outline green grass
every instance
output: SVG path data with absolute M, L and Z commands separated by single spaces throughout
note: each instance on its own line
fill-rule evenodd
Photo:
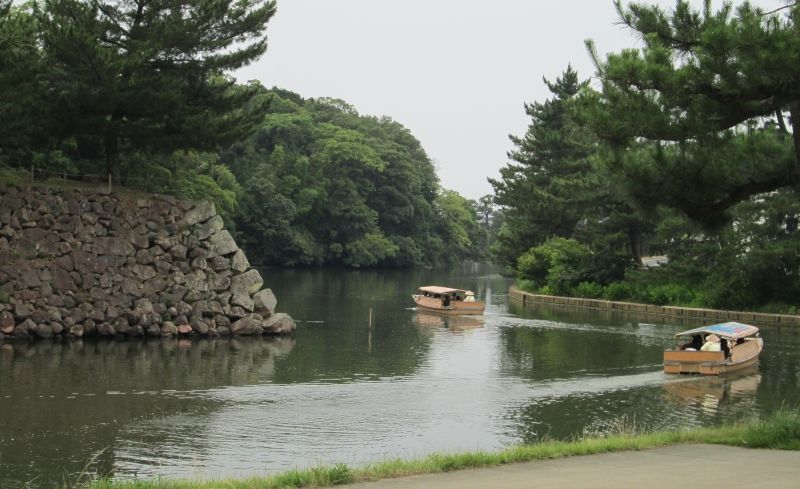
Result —
M 0 166 L 0 184 L 16 187 L 24 186 L 29 180 L 29 175 L 26 171 L 19 169 L 15 169 L 3 167 Z
M 611 452 L 641 450 L 683 443 L 699 443 L 718 444 L 750 448 L 762 448 L 800 450 L 800 410 L 782 410 L 765 419 L 727 424 L 722 426 L 696 429 L 642 433 L 634 426 L 621 424 L 613 434 L 601 437 L 578 439 L 571 441 L 547 441 L 532 445 L 514 447 L 497 452 L 466 452 L 447 455 L 435 454 L 419 460 L 396 459 L 375 463 L 359 468 L 351 468 L 343 464 L 290 471 L 274 476 L 234 480 L 194 481 L 153 480 L 149 481 L 112 481 L 104 480 L 68 486 L 90 489 L 262 489 L 326 487 L 350 483 L 423 474 L 430 474 L 532 461 Z

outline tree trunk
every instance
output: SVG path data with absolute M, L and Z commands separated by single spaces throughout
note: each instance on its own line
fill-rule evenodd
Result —
M 641 232 L 639 228 L 638 223 L 633 222 L 628 225 L 628 234 L 631 254 L 635 261 L 639 267 L 643 266 L 641 254 Z
M 790 105 L 790 113 L 792 128 L 793 140 L 795 152 L 795 168 L 794 175 L 796 184 L 800 179 L 800 126 L 797 125 L 800 123 L 800 103 L 796 102 Z
M 119 137 L 121 118 L 117 113 L 113 113 L 106 128 L 105 141 L 105 154 L 107 175 L 110 175 L 113 182 L 118 185 L 121 181 L 121 172 L 119 158 Z

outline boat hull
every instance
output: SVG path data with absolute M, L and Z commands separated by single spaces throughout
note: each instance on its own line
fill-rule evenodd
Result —
M 663 365 L 665 373 L 682 374 L 720 375 L 741 370 L 756 364 L 763 347 L 763 342 L 760 338 L 756 338 L 736 346 L 731 350 L 731 357 L 726 359 L 723 352 L 674 350 L 665 350 L 664 355 L 664 361 Z
M 454 315 L 481 315 L 484 313 L 485 303 L 478 301 L 473 302 L 457 301 L 453 301 L 446 307 L 442 305 L 440 298 L 427 297 L 415 294 L 411 296 L 419 309 L 429 312 L 435 312 L 439 314 Z

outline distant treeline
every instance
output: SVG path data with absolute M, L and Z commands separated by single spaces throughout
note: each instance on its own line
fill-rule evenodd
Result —
M 432 266 L 485 256 L 489 241 L 491 198 L 475 203 L 441 187 L 430 159 L 407 129 L 390 119 L 361 116 L 344 101 L 330 99 L 306 100 L 290 91 L 266 89 L 256 82 L 237 84 L 228 73 L 258 58 L 266 50 L 266 27 L 276 9 L 274 1 L 221 1 L 170 2 L 61 0 L 17 4 L 0 0 L 0 178 L 11 182 L 25 179 L 17 169 L 71 176 L 100 175 L 126 187 L 213 201 L 254 263 L 265 265 Z
M 549 86 L 552 98 L 524 106 L 532 121 L 523 137 L 511 137 L 515 147 L 499 178 L 492 180 L 504 220 L 493 250 L 495 258 L 516 274 L 520 286 L 528 291 L 651 303 L 796 313 L 800 294 L 800 193 L 800 134 L 794 126 L 800 116 L 800 5 L 778 1 L 771 13 L 743 3 L 713 11 L 708 1 L 700 12 L 681 0 L 670 11 L 637 3 L 616 5 L 621 22 L 641 38 L 641 45 L 599 58 L 591 41 L 586 44 L 597 69 L 597 84 L 582 81 L 571 67 Z M 667 256 L 643 263 L 643 255 Z

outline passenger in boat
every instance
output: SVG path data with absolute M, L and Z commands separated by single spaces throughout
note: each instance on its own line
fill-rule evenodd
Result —
M 692 336 L 692 341 L 681 346 L 679 349 L 689 351 L 697 351 L 701 349 L 703 345 L 703 340 L 701 334 L 696 334 Z
M 701 351 L 721 351 L 720 339 L 717 335 L 713 334 L 706 335 L 706 341 L 701 348 Z
M 442 299 L 442 304 L 444 307 L 448 307 L 450 305 L 451 299 L 449 295 L 447 294 L 443 294 Z
M 724 353 L 725 358 L 729 358 L 731 356 L 731 352 L 726 339 L 722 338 L 720 341 L 720 345 L 721 351 L 725 352 Z
M 466 296 L 464 300 L 466 302 L 475 302 L 474 292 L 470 291 L 467 291 L 465 294 Z

